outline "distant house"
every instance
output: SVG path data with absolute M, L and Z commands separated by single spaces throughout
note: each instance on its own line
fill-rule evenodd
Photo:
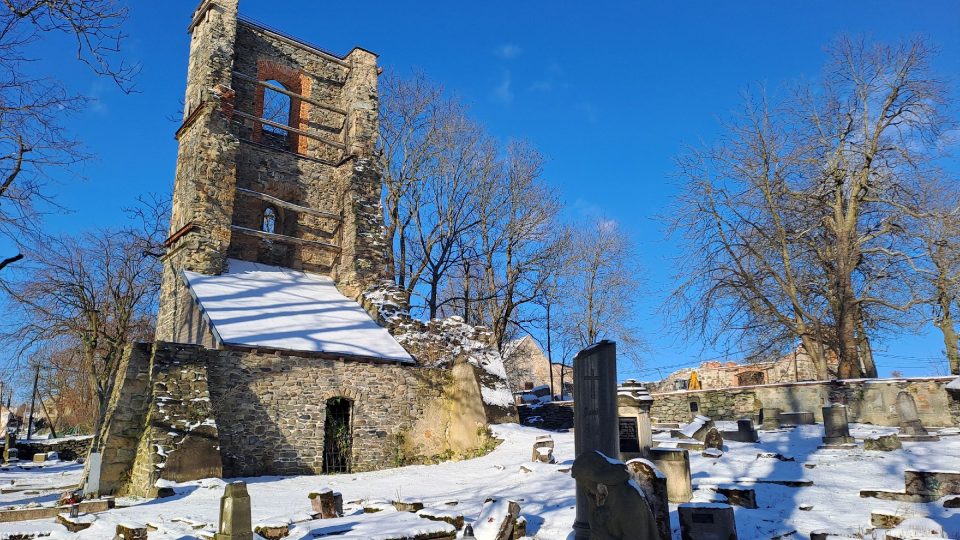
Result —
M 564 394 L 572 394 L 572 369 L 557 363 L 550 364 L 546 356 L 537 343 L 531 336 L 527 335 L 523 338 L 507 343 L 502 353 L 504 365 L 511 388 L 516 392 L 520 392 L 542 386 L 551 387 L 551 369 L 553 373 L 552 389 L 554 394 L 560 395 L 561 374 L 563 379 Z
M 654 391 L 664 392 L 688 389 L 691 378 L 695 373 L 701 390 L 768 384 L 816 380 L 817 376 L 811 357 L 801 345 L 793 351 L 782 357 L 772 361 L 743 363 L 733 362 L 708 361 L 695 368 L 685 368 L 674 372 L 655 385 Z M 836 355 L 830 355 L 827 361 L 830 374 L 835 373 L 838 361 Z

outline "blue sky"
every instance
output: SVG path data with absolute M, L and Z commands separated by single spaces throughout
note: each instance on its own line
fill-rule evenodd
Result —
M 666 209 L 675 193 L 672 160 L 685 145 L 715 139 L 721 119 L 738 107 L 741 92 L 757 82 L 775 88 L 797 80 L 817 77 L 824 62 L 824 45 L 843 32 L 891 42 L 921 34 L 941 50 L 933 67 L 945 78 L 960 73 L 960 3 L 949 1 L 901 2 L 880 1 L 622 2 L 367 2 L 358 6 L 302 0 L 277 2 L 241 0 L 241 13 L 335 52 L 344 54 L 357 44 L 378 53 L 383 67 L 403 72 L 417 68 L 461 97 L 498 139 L 527 138 L 548 157 L 547 178 L 561 188 L 570 216 L 599 214 L 621 223 L 637 240 L 650 289 L 636 300 L 640 322 L 652 346 L 645 369 L 687 365 L 717 356 L 717 351 L 701 351 L 700 344 L 678 342 L 674 331 L 662 326 L 655 312 L 669 288 L 675 250 L 654 217 Z M 47 38 L 37 46 L 38 69 L 52 67 L 73 88 L 97 98 L 90 109 L 72 119 L 71 128 L 99 158 L 81 167 L 84 181 L 60 174 L 59 201 L 73 212 L 48 217 L 49 229 L 69 231 L 122 222 L 122 209 L 144 192 L 170 193 L 177 148 L 173 138 L 184 87 L 188 49 L 187 25 L 196 2 L 132 2 L 125 55 L 143 65 L 136 94 L 124 95 L 107 80 L 97 78 L 72 58 L 72 45 L 67 39 Z M 909 375 L 935 372 L 942 347 L 937 332 L 876 342 L 881 375 L 895 368 Z M 622 370 L 621 376 L 653 377 L 654 373 Z M 955 97 L 958 80 L 949 80 Z

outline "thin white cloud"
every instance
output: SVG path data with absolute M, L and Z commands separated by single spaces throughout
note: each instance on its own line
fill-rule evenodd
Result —
M 544 80 L 535 81 L 530 85 L 529 90 L 535 92 L 550 92 L 554 90 L 554 85 L 552 81 Z
M 513 44 L 503 44 L 494 49 L 494 54 L 499 57 L 503 59 L 508 60 L 515 58 L 521 54 L 522 50 L 521 48 Z
M 502 103 L 508 104 L 512 102 L 514 97 L 514 93 L 512 89 L 512 82 L 510 70 L 505 70 L 502 78 L 499 84 L 496 85 L 493 90 L 493 95 L 496 100 Z

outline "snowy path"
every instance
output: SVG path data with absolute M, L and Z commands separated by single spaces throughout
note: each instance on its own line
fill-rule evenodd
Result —
M 823 427 L 818 425 L 775 432 L 762 432 L 760 444 L 728 443 L 728 451 L 720 459 L 704 458 L 694 452 L 691 457 L 694 485 L 748 478 L 766 478 L 814 481 L 814 486 L 798 488 L 756 483 L 758 510 L 735 508 L 740 539 L 769 538 L 797 531 L 784 538 L 809 538 L 809 532 L 818 529 L 866 529 L 871 510 L 925 512 L 943 525 L 952 538 L 960 531 L 960 511 L 944 509 L 940 502 L 923 505 L 859 498 L 859 490 L 870 488 L 902 489 L 904 468 L 960 468 L 960 437 L 954 436 L 932 443 L 905 443 L 902 450 L 891 452 L 866 452 L 859 448 L 851 450 L 817 450 Z M 489 455 L 468 461 L 409 467 L 369 473 L 322 476 L 246 478 L 252 500 L 254 522 L 283 521 L 306 516 L 311 509 L 306 494 L 326 485 L 343 493 L 347 513 L 358 508 L 352 501 L 421 500 L 426 506 L 466 515 L 468 522 L 478 514 L 485 498 L 492 496 L 517 499 L 528 522 L 528 535 L 539 540 L 566 540 L 574 517 L 573 481 L 565 471 L 573 457 L 573 433 L 552 434 L 556 442 L 556 466 L 528 462 L 533 441 L 543 430 L 506 424 L 493 429 L 505 442 Z M 50 531 L 53 539 L 109 539 L 117 522 L 149 522 L 161 528 L 150 533 L 151 540 L 198 539 L 203 530 L 213 531 L 224 483 L 216 478 L 176 485 L 177 496 L 155 501 L 120 501 L 131 506 L 103 514 L 92 528 L 73 536 L 51 520 L 0 524 L 0 540 L 7 532 Z M 78 465 L 52 467 L 36 472 L 0 472 L 0 484 L 47 482 L 50 487 L 72 482 L 80 474 Z M 855 426 L 852 434 L 857 437 L 892 432 L 891 428 Z M 0 494 L 0 504 L 21 504 L 30 498 L 21 492 Z M 794 462 L 756 457 L 760 452 L 774 452 L 795 458 Z M 706 487 L 694 493 L 697 499 L 706 500 L 713 494 Z M 671 518 L 676 539 L 680 537 L 674 506 Z M 290 539 L 310 538 L 298 529 Z M 51 495 L 36 495 L 38 501 L 49 501 Z M 814 506 L 808 511 L 798 510 L 803 503 Z M 192 523 L 207 524 L 203 529 L 191 528 Z M 521 472 L 522 465 L 533 472 Z

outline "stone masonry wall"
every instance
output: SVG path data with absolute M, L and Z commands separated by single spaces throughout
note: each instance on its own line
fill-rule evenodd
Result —
M 779 408 L 783 411 L 812 411 L 819 422 L 823 422 L 821 407 L 831 402 L 847 404 L 849 421 L 890 426 L 898 425 L 895 403 L 899 391 L 908 391 L 915 399 L 921 421 L 927 426 L 949 426 L 957 424 L 957 400 L 959 396 L 950 395 L 944 387 L 952 380 L 951 376 L 903 379 L 864 379 L 750 386 L 715 390 L 683 391 L 655 393 L 651 416 L 661 422 L 688 422 L 693 414 L 702 414 L 718 420 L 733 420 L 757 415 L 761 407 Z M 698 413 L 691 413 L 691 402 L 696 402 Z
M 57 452 L 60 460 L 67 461 L 71 461 L 80 458 L 86 458 L 90 450 L 92 439 L 92 435 L 86 435 L 82 436 L 62 437 L 57 439 L 22 441 L 17 442 L 16 447 L 19 452 L 19 459 L 24 460 L 31 460 L 34 454 L 52 452 Z

